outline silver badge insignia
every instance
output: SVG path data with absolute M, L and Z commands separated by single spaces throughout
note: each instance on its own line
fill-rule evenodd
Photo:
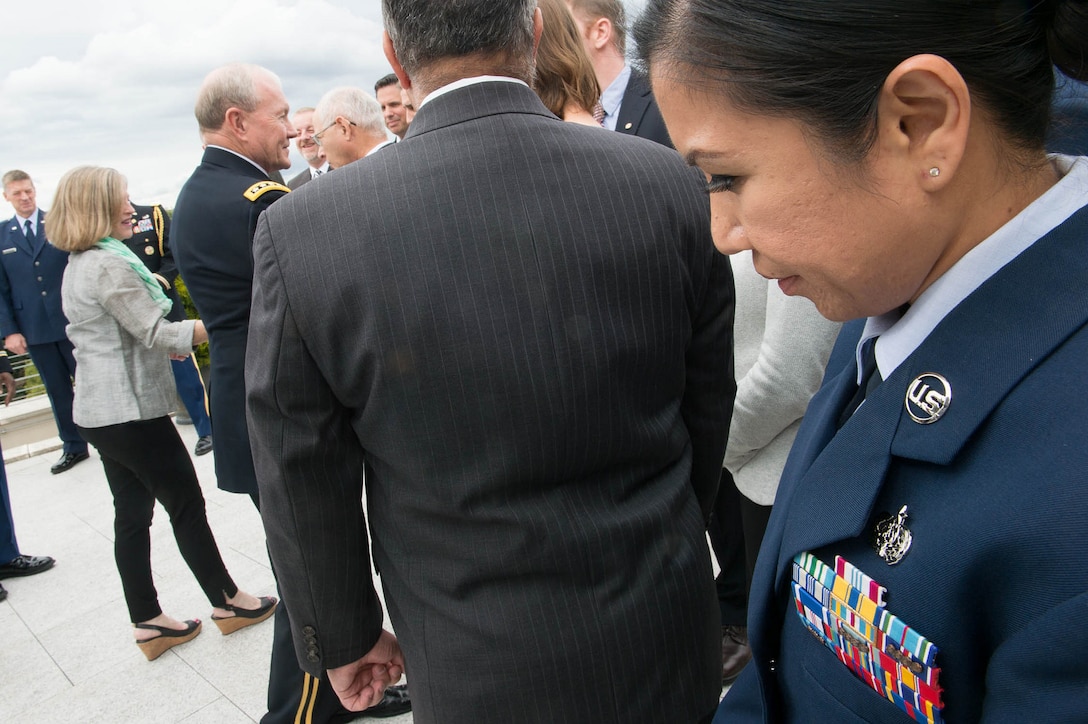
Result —
M 877 522 L 873 533 L 872 544 L 875 551 L 889 565 L 895 565 L 903 559 L 910 549 L 913 539 L 911 532 L 905 525 L 909 510 L 905 504 L 896 515 L 888 515 Z
M 934 373 L 927 373 L 917 377 L 911 384 L 908 389 L 905 400 L 906 409 L 911 418 L 919 424 L 932 424 L 942 417 L 948 410 L 952 397 L 952 391 L 949 382 L 941 375 Z

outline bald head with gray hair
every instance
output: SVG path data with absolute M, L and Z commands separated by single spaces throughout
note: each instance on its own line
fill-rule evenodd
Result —
M 332 168 L 339 168 L 362 158 L 388 139 L 381 106 L 375 98 L 362 89 L 353 87 L 339 87 L 326 93 L 318 103 L 314 112 L 314 124 L 319 130 L 316 139 L 322 146 Z
M 341 116 L 355 124 L 363 132 L 380 136 L 385 139 L 385 127 L 381 107 L 375 98 L 362 89 L 353 87 L 340 87 L 327 92 L 320 100 L 315 109 L 315 127 L 322 128 L 334 122 L 337 117 Z
M 219 130 L 224 123 L 227 112 L 231 107 L 254 113 L 261 101 L 260 86 L 261 82 L 273 84 L 276 88 L 282 88 L 279 77 L 270 70 L 255 64 L 234 63 L 217 68 L 207 75 L 199 90 L 195 108 L 195 114 L 201 133 Z

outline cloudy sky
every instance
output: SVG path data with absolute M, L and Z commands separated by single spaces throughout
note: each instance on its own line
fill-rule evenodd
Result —
M 192 110 L 197 88 L 209 69 L 238 60 L 264 65 L 280 75 L 291 107 L 313 105 L 326 90 L 343 84 L 372 89 L 374 80 L 391 71 L 381 50 L 380 0 L 101 0 L 91 3 L 75 0 L 32 0 L 5 4 L 3 52 L 0 56 L 0 172 L 20 167 L 35 179 L 40 207 L 49 209 L 57 180 L 66 170 L 81 163 L 116 167 L 128 177 L 132 201 L 172 205 L 181 186 L 199 162 L 201 150 Z M 9 218 L 14 210 L 0 198 L 0 218 Z M 292 148 L 293 171 L 301 170 L 303 163 Z M 627 5 L 634 11 L 643 3 L 634 0 Z

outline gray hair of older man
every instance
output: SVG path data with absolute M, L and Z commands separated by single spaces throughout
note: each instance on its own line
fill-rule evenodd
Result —
M 400 63 L 411 77 L 431 63 L 471 55 L 506 55 L 507 73 L 523 79 L 531 78 L 533 72 L 534 16 L 537 5 L 536 0 L 421 0 L 383 0 L 382 4 L 385 26 Z
M 322 127 L 330 125 L 338 116 L 342 116 L 355 124 L 360 130 L 369 134 L 385 136 L 385 128 L 381 106 L 375 98 L 360 88 L 350 87 L 340 87 L 329 91 L 320 99 L 314 111 L 316 118 Z
M 201 131 L 215 131 L 222 127 L 227 112 L 230 108 L 235 107 L 247 112 L 254 112 L 261 102 L 260 84 L 263 80 L 277 88 L 281 87 L 280 79 L 271 71 L 261 66 L 253 64 L 236 63 L 223 66 L 212 71 L 206 77 L 199 90 L 194 112 Z

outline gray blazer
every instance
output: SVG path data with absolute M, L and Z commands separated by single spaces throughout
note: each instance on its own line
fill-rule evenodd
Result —
M 698 179 L 673 150 L 637 139 L 561 122 L 522 84 L 488 81 L 444 94 L 420 108 L 406 139 L 281 199 L 262 215 L 254 242 L 254 282 L 246 370 L 251 439 L 269 548 L 291 616 L 300 664 L 312 673 L 354 661 L 372 648 L 383 621 L 372 581 L 362 497 L 364 474 L 374 562 L 381 574 L 392 624 L 405 652 L 416 724 L 694 722 L 714 709 L 720 692 L 720 630 L 704 523 L 715 495 L 734 391 L 730 345 L 734 293 L 727 259 L 711 246 L 708 200 Z
M 75 348 L 76 368 L 73 420 L 81 427 L 92 428 L 139 420 L 148 420 L 170 414 L 176 407 L 176 391 L 168 354 L 191 354 L 194 321 L 169 322 L 152 299 L 142 279 L 122 258 L 96 248 L 84 252 L 71 254 L 62 283 L 62 306 L 68 319 L 67 334 Z

